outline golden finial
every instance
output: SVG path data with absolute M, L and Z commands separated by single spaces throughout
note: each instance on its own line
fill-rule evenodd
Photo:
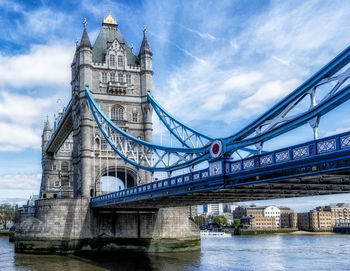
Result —
M 114 19 L 111 15 L 111 11 L 109 8 L 109 13 L 107 17 L 104 17 L 103 22 L 103 23 L 117 25 L 117 21 L 115 17 Z

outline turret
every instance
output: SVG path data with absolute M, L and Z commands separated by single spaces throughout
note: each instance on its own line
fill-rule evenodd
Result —
M 141 69 L 141 86 L 142 106 L 144 121 L 144 137 L 147 142 L 152 142 L 152 130 L 153 132 L 152 123 L 152 109 L 150 105 L 147 100 L 147 91 L 152 92 L 152 78 L 153 74 L 152 67 L 152 53 L 147 39 L 146 32 L 146 27 L 144 27 L 143 32 L 143 38 L 139 53 L 139 57 Z
M 79 47 L 79 60 L 80 82 L 80 91 L 85 92 L 85 86 L 88 85 L 91 89 L 92 85 L 92 48 L 91 44 L 86 28 L 87 23 L 85 18 L 83 23 L 84 27 L 82 36 Z
M 47 118 L 44 124 L 44 127 L 42 135 L 42 146 L 45 146 L 48 141 L 49 141 L 52 131 L 48 118 L 48 115 Z
M 141 66 L 141 70 L 144 71 L 151 72 L 149 73 L 153 74 L 152 69 L 152 53 L 147 39 L 146 32 L 146 27 L 144 27 L 143 32 L 143 38 L 139 53 L 139 57 Z

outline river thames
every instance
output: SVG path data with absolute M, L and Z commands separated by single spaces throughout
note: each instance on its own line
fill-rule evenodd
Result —
M 264 235 L 262 236 L 235 236 L 227 238 L 210 237 L 202 238 L 202 248 L 200 252 L 190 252 L 186 253 L 146 255 L 140 254 L 123 254 L 111 256 L 103 256 L 99 255 L 86 257 L 46 255 L 37 255 L 15 254 L 13 243 L 9 243 L 7 238 L 0 238 L 0 270 L 22 270 L 47 270 L 51 271 L 60 270 L 139 270 L 165 270 L 169 271 L 182 270 L 200 271 L 209 270 L 285 270 L 349 270 L 350 257 L 350 235 Z

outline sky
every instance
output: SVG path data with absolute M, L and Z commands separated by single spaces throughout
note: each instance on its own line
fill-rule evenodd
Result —
M 261 0 L 201 1 L 154 0 L 146 1 L 112 1 L 108 0 L 90 1 L 15 1 L 0 0 L 0 202 L 6 200 L 18 201 L 38 193 L 41 175 L 41 134 L 46 116 L 52 121 L 59 108 L 68 103 L 71 94 L 70 81 L 70 65 L 73 59 L 76 40 L 80 40 L 83 28 L 82 21 L 86 17 L 88 33 L 93 44 L 100 30 L 103 17 L 107 15 L 109 9 L 117 20 L 121 31 L 128 44 L 133 45 L 137 53 L 141 44 L 143 25 L 147 26 L 148 39 L 153 55 L 153 94 L 163 107 L 185 123 L 213 137 L 229 136 L 252 121 L 292 91 L 350 44 L 350 1 L 265 1 Z M 320 120 L 320 137 L 350 130 L 350 119 L 349 104 L 345 103 Z M 313 138 L 312 130 L 307 125 L 264 145 L 270 150 L 307 141 Z M 350 202 L 349 195 L 270 201 L 302 209 L 333 202 Z M 155 135 L 159 134 L 160 127 L 154 125 Z

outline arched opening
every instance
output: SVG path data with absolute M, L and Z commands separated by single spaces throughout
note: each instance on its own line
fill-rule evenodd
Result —
M 135 174 L 131 169 L 127 169 L 125 173 L 125 168 L 118 168 L 117 173 L 117 175 L 114 168 L 112 168 L 108 171 L 108 175 L 106 170 L 100 179 L 97 183 L 96 191 L 98 195 L 105 194 L 125 189 L 131 187 L 136 186 L 137 179 Z

